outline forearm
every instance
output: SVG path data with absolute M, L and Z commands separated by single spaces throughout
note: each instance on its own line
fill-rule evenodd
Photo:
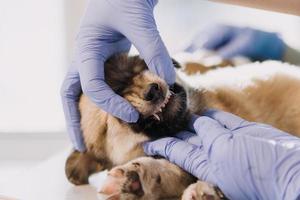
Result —
M 249 7 L 257 8 L 267 10 L 274 11 L 291 14 L 300 16 L 300 1 L 298 0 L 284 0 L 286 1 L 280 0 L 210 0 L 212 1 L 221 2 L 239 5 Z

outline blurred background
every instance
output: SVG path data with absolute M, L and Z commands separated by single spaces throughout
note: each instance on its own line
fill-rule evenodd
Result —
M 60 86 L 65 73 L 70 62 L 77 29 L 86 4 L 86 0 L 29 0 L 25 1 L 15 0 L 0 0 L 0 177 L 7 176 L 11 173 L 28 168 L 50 157 L 66 148 L 70 145 L 65 128 L 64 118 L 60 98 Z M 155 10 L 155 16 L 162 37 L 171 54 L 176 53 L 200 29 L 213 23 L 222 23 L 240 26 L 249 26 L 268 31 L 274 31 L 280 33 L 285 42 L 292 47 L 300 50 L 300 18 L 294 16 L 265 11 L 197 0 L 184 1 L 180 0 L 161 0 Z

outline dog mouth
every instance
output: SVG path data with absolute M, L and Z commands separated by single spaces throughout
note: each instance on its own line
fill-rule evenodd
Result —
M 152 112 L 145 116 L 141 115 L 139 119 L 136 123 L 131 123 L 130 126 L 136 133 L 143 133 L 152 138 L 158 138 L 164 136 L 170 136 L 179 131 L 183 130 L 186 126 L 188 122 L 189 118 L 189 111 L 187 107 L 187 98 L 186 93 L 183 87 L 176 83 L 170 86 L 166 91 L 163 98 L 157 103 L 153 107 Z
M 175 117 L 180 113 L 184 112 L 186 108 L 186 94 L 183 88 L 179 85 L 175 83 L 169 87 L 164 98 L 156 107 L 152 113 L 147 118 L 152 120 L 157 123 L 160 123 L 166 120 L 171 120 Z
M 167 110 L 168 105 L 175 93 L 173 91 L 169 90 L 168 90 L 165 98 L 163 102 L 161 103 L 160 104 L 155 110 L 153 114 L 151 115 L 155 120 L 160 121 L 161 121 L 162 117 L 164 111 Z

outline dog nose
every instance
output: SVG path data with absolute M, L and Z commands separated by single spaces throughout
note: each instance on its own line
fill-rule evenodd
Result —
M 154 102 L 161 98 L 162 98 L 163 94 L 161 87 L 156 83 L 153 83 L 149 84 L 149 85 L 145 94 L 144 97 L 146 101 L 152 101 Z

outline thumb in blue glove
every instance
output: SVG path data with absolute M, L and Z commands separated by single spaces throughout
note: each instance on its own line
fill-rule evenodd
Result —
M 206 49 L 215 51 L 224 58 L 229 59 L 236 56 L 244 56 L 249 58 L 253 60 L 257 60 L 261 61 L 269 59 L 282 60 L 286 47 L 284 43 L 280 37 L 275 33 L 267 32 L 251 28 L 245 27 L 237 27 L 225 25 L 221 25 L 217 25 L 211 26 L 201 31 L 191 40 L 191 44 L 189 44 L 185 51 L 191 52 L 195 51 L 199 49 Z
M 127 122 L 137 122 L 139 114 L 130 103 L 118 95 L 106 84 L 104 76 L 104 62 L 115 53 L 126 52 L 130 49 L 131 42 L 135 45 L 151 71 L 165 79 L 168 84 L 173 84 L 175 81 L 175 73 L 172 62 L 166 48 L 163 43 L 157 29 L 153 15 L 153 10 L 157 0 L 141 0 L 137 1 L 123 0 L 112 0 L 108 1 L 98 0 L 90 0 L 77 37 L 74 61 L 65 78 L 61 91 L 64 110 L 68 131 L 75 149 L 83 152 L 85 148 L 80 127 L 80 114 L 78 110 L 78 102 L 82 91 L 86 95 L 99 107 L 109 113 Z
M 186 131 L 179 133 L 176 138 L 165 138 L 144 144 L 144 151 L 149 155 L 160 155 L 165 157 L 200 179 L 217 185 L 229 199 L 296 199 L 300 197 L 300 139 L 267 125 L 248 122 L 232 114 L 220 111 L 210 110 L 203 116 L 199 117 L 191 124 L 190 129 L 194 129 L 195 133 Z

